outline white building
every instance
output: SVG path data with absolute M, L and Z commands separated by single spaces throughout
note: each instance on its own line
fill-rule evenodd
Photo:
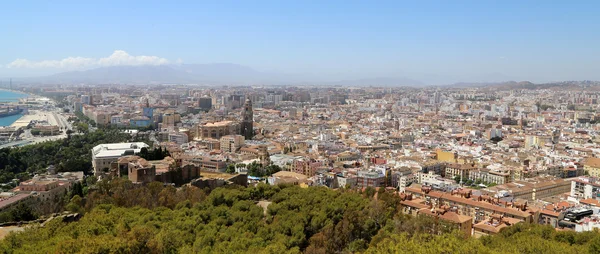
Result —
M 571 181 L 571 187 L 570 196 L 575 197 L 579 199 L 584 199 L 591 198 L 596 199 L 600 193 L 597 192 L 600 190 L 600 182 L 598 178 L 592 177 L 577 177 Z
M 406 175 L 403 175 L 399 177 L 398 182 L 398 188 L 400 192 L 404 192 L 406 187 L 410 186 L 413 182 L 414 183 L 418 182 L 418 178 L 417 174 L 410 174 Z
M 142 142 L 136 142 L 132 143 L 124 143 L 102 144 L 95 146 L 92 150 L 92 164 L 94 171 L 94 175 L 97 176 L 101 175 L 104 170 L 109 168 L 112 162 L 116 162 L 121 156 L 126 155 L 132 155 L 140 152 L 142 148 L 146 147 L 146 148 L 150 147 L 148 145 Z
M 177 144 L 180 145 L 187 143 L 188 143 L 188 138 L 187 134 L 183 133 L 172 132 L 174 133 L 169 133 L 168 140 Z
M 419 172 L 418 175 L 419 182 L 423 185 L 427 186 L 431 186 L 433 189 L 440 190 L 449 191 L 458 188 L 459 186 L 460 185 L 456 184 L 454 180 L 446 179 L 430 171 L 429 173 L 425 173 Z
M 111 123 L 112 125 L 116 125 L 121 124 L 122 120 L 123 120 L 123 116 L 121 115 L 115 115 L 111 116 Z

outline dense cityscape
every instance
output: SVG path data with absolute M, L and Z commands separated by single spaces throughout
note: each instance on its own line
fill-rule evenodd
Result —
M 376 199 L 382 192 L 392 195 L 397 201 L 398 214 L 431 217 L 466 236 L 475 238 L 499 234 L 504 228 L 534 224 L 546 225 L 559 231 L 588 232 L 599 228 L 600 167 L 597 120 L 600 92 L 596 82 L 574 82 L 538 85 L 522 82 L 466 88 L 438 87 L 425 88 L 347 87 L 205 87 L 172 85 L 150 86 L 73 85 L 21 86 L 12 89 L 29 95 L 17 102 L 5 103 L 7 107 L 24 109 L 25 113 L 10 126 L 0 128 L 3 139 L 2 174 L 4 192 L 0 204 L 1 218 L 10 225 L 11 220 L 30 219 L 51 220 L 64 211 L 63 216 L 79 218 L 86 207 L 80 199 L 91 199 L 102 190 L 98 183 L 109 183 L 121 179 L 133 184 L 129 188 L 143 188 L 154 182 L 177 189 L 195 187 L 208 193 L 221 187 L 270 185 L 295 186 L 308 189 L 320 187 L 362 193 Z M 101 132 L 108 136 L 86 145 L 88 151 L 65 155 L 54 162 L 13 162 L 11 152 L 38 145 L 36 153 L 49 143 L 70 140 Z M 257 204 L 267 211 L 273 200 L 261 199 Z M 27 218 L 14 216 L 22 213 L 29 214 Z M 120 141 L 100 143 L 112 139 Z
M 337 1 L 189 1 L 114 1 L 29 1 L 3 1 L 0 53 L 0 253 L 168 254 L 225 253 L 280 254 L 418 253 L 423 254 L 600 254 L 600 53 L 600 1 Z

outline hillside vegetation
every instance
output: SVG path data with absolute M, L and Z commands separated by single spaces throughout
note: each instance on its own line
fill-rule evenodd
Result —
M 18 178 L 22 180 L 30 178 L 31 174 L 42 172 L 50 165 L 54 165 L 59 172 L 72 171 L 80 171 L 89 172 L 92 166 L 91 161 L 91 149 L 98 144 L 124 142 L 132 139 L 130 135 L 116 130 L 99 130 L 94 132 L 86 133 L 79 135 L 76 134 L 70 135 L 65 139 L 50 141 L 13 148 L 6 148 L 0 149 L 0 183 L 8 182 L 14 178 Z
M 596 232 L 579 233 L 569 232 L 558 232 L 547 226 L 518 224 L 505 230 L 499 235 L 477 239 L 465 237 L 454 231 L 449 225 L 435 221 L 427 217 L 411 217 L 400 213 L 400 203 L 398 197 L 391 192 L 368 190 L 362 193 L 348 190 L 332 190 L 325 188 L 302 188 L 295 186 L 270 186 L 218 188 L 209 193 L 194 187 L 173 188 L 154 183 L 139 188 L 124 179 L 100 182 L 87 198 L 74 197 L 67 206 L 70 211 L 86 213 L 80 221 L 70 223 L 54 220 L 42 227 L 36 226 L 16 234 L 11 234 L 0 242 L 0 252 L 5 253 L 358 253 L 590 253 L 600 253 L 600 235 Z M 261 200 L 271 202 L 265 212 L 256 202 Z

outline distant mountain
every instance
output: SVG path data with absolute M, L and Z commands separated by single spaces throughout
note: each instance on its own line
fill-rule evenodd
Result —
M 503 74 L 503 73 L 496 72 L 494 73 L 489 73 L 477 76 L 472 80 L 474 80 L 479 81 L 485 83 L 500 83 L 509 82 L 513 80 L 518 80 L 519 78 L 514 77 Z
M 114 67 L 105 67 L 83 71 L 76 71 L 60 73 L 45 77 L 32 78 L 35 81 L 48 82 L 85 83 L 157 83 L 180 82 L 194 82 L 198 78 L 179 70 L 177 70 L 169 66 L 116 66 Z
M 522 89 L 533 90 L 539 89 L 562 90 L 580 90 L 584 89 L 592 91 L 600 91 L 600 81 L 589 81 L 565 81 L 557 82 L 539 83 L 535 83 L 528 81 L 512 81 L 492 83 L 470 83 L 466 82 L 456 83 L 448 86 L 450 87 L 461 88 L 469 88 L 473 87 L 486 88 L 490 88 L 504 90 Z
M 237 81 L 258 80 L 266 78 L 264 73 L 255 70 L 249 67 L 235 64 L 223 63 L 217 63 L 213 64 L 185 64 L 172 66 L 175 70 L 181 71 L 192 76 L 207 80 L 218 81 Z
M 118 84 L 149 84 L 182 83 L 241 85 L 251 85 L 255 84 L 270 85 L 315 85 L 322 84 L 356 86 L 423 86 L 423 82 L 407 78 L 373 78 L 327 82 L 310 75 L 294 75 L 271 72 L 261 72 L 246 66 L 226 63 L 217 63 L 215 64 L 192 64 L 149 66 L 126 66 L 104 67 L 83 71 L 64 72 L 48 76 L 22 79 L 24 81 L 38 83 L 78 83 L 105 84 L 109 83 Z
M 260 72 L 248 67 L 240 65 L 223 63 L 215 64 L 192 64 L 172 65 L 150 66 L 125 66 L 103 67 L 89 70 L 65 72 L 48 76 L 20 79 L 24 81 L 42 83 L 90 83 L 95 84 L 112 83 L 145 84 L 184 83 L 215 84 L 274 84 L 299 82 L 299 77 L 284 74 L 274 73 Z
M 342 80 L 344 81 L 331 82 L 331 84 L 336 85 L 361 86 L 382 86 L 386 87 L 395 86 L 422 86 L 426 85 L 423 82 L 407 78 L 398 78 L 382 77 L 377 78 L 360 79 L 350 80 Z
M 497 87 L 501 86 L 505 87 L 512 86 L 516 86 L 520 84 L 523 85 L 529 84 L 533 84 L 533 83 L 526 81 L 519 82 L 513 81 L 505 81 L 503 82 L 463 82 L 455 83 L 448 86 L 453 87 L 458 87 L 456 88 L 465 87 L 465 88 L 472 87 Z

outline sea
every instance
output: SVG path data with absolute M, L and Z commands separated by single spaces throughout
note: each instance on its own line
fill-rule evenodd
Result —
M 11 91 L 4 90 L 0 90 L 0 103 L 13 102 L 18 102 L 19 99 L 28 97 L 27 94 Z M 9 126 L 20 118 L 21 118 L 22 114 L 18 114 L 16 115 L 4 117 L 0 117 L 0 126 Z

